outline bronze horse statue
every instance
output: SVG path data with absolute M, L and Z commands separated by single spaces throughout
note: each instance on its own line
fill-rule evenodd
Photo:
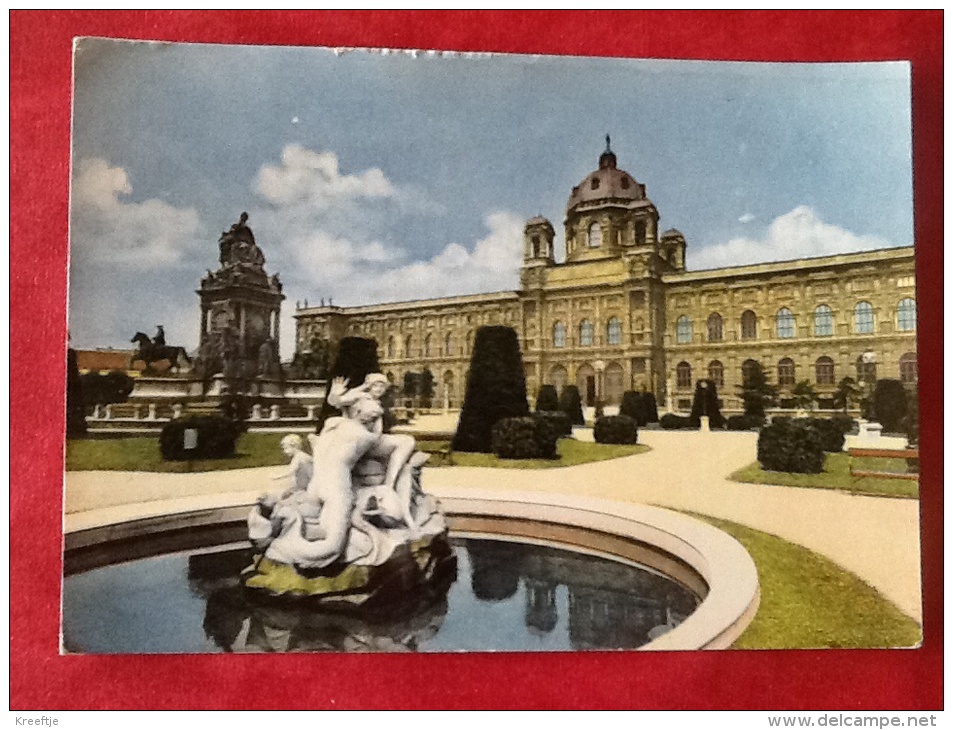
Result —
M 170 363 L 169 370 L 178 372 L 180 356 L 187 363 L 191 365 L 192 361 L 187 354 L 185 348 L 178 346 L 156 345 L 144 332 L 137 332 L 130 341 L 138 344 L 138 351 L 132 356 L 132 361 L 142 361 L 145 365 L 145 369 L 149 370 L 152 363 L 166 360 Z

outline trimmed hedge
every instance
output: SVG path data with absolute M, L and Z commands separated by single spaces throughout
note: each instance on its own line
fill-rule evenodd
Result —
M 493 451 L 492 432 L 494 425 L 503 418 L 529 416 L 524 368 L 517 333 L 513 328 L 504 326 L 482 326 L 477 331 L 467 379 L 466 393 L 457 429 L 451 444 L 454 451 L 488 453 Z
M 626 415 L 602 417 L 596 421 L 594 429 L 594 438 L 597 443 L 614 444 L 636 444 L 638 432 L 637 423 L 634 419 Z
M 754 428 L 760 428 L 764 423 L 764 418 L 754 415 L 732 415 L 726 419 L 726 426 L 728 430 L 737 431 L 750 430 Z
M 696 384 L 690 418 L 692 426 L 697 428 L 701 425 L 700 417 L 708 415 L 710 428 L 720 429 L 725 427 L 725 419 L 720 410 L 720 405 L 717 394 L 717 389 L 714 381 L 707 379 L 699 379 Z
M 687 429 L 692 428 L 691 423 L 691 418 L 670 413 L 662 416 L 659 421 L 661 428 L 669 430 L 676 429 Z
M 622 401 L 620 406 L 619 415 L 624 415 L 634 419 L 639 427 L 644 426 L 651 422 L 658 422 L 658 416 L 654 395 L 646 392 L 626 391 L 623 395 Z
M 553 411 L 538 411 L 531 416 L 536 420 L 546 422 L 548 426 L 557 434 L 557 437 L 572 436 L 572 424 L 567 414 L 559 410 Z
M 825 458 L 820 435 L 816 429 L 806 424 L 789 420 L 777 420 L 761 429 L 757 449 L 757 458 L 763 470 L 796 473 L 820 473 L 823 469 Z
M 577 425 L 584 425 L 585 421 L 582 409 L 580 394 L 576 385 L 565 385 L 562 391 L 559 402 L 559 408 L 569 416 L 572 424 Z
M 849 416 L 845 414 L 831 416 L 830 421 L 835 424 L 844 435 L 851 433 L 857 428 L 857 422 Z
M 560 410 L 558 394 L 554 385 L 542 385 L 537 395 L 536 408 L 536 412 L 551 412 Z
M 885 432 L 895 433 L 902 431 L 905 417 L 908 409 L 908 395 L 903 385 L 899 380 L 891 379 L 878 379 L 876 383 L 873 396 L 873 409 L 876 420 L 881 423 Z
M 173 420 L 164 426 L 159 437 L 160 453 L 165 461 L 179 461 L 195 459 L 214 459 L 229 458 L 235 456 L 235 444 L 242 430 L 239 424 L 221 416 L 193 416 Z M 197 431 L 195 448 L 185 449 L 185 430 L 193 430 Z
M 498 421 L 492 428 L 492 444 L 493 452 L 501 459 L 549 459 L 558 458 L 556 450 L 558 436 L 546 420 L 527 416 L 504 418 Z
M 840 424 L 836 423 L 832 419 L 810 418 L 807 418 L 796 421 L 813 429 L 817 432 L 820 439 L 822 449 L 826 452 L 837 453 L 843 451 L 845 440 L 845 434 Z

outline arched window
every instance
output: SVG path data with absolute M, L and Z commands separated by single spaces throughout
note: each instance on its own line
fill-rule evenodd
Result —
M 580 335 L 580 346 L 592 346 L 594 342 L 594 326 L 589 320 L 583 320 L 580 325 L 579 331 Z
M 865 356 L 862 355 L 857 358 L 856 365 L 858 382 L 863 382 L 871 384 L 875 382 L 877 378 L 877 370 L 876 361 L 872 358 L 865 362 Z
M 795 334 L 795 319 L 793 313 L 785 307 L 780 309 L 776 316 L 776 331 L 777 337 L 782 339 L 793 338 Z
M 455 353 L 452 352 L 453 348 L 453 338 L 452 333 L 446 333 L 444 340 L 444 353 L 446 356 L 450 356 Z
M 747 359 L 742 365 L 742 380 L 743 384 L 747 384 L 756 372 L 760 371 L 761 367 L 759 362 L 753 359 Z
M 404 358 L 412 358 L 412 336 L 408 335 L 405 339 L 404 348 Z
M 553 346 L 557 348 L 562 348 L 566 346 L 566 325 L 560 322 L 554 323 L 553 332 Z
M 468 354 L 472 353 L 473 343 L 473 330 L 469 330 L 466 335 L 466 353 Z
M 741 336 L 742 340 L 752 340 L 757 339 L 757 316 L 752 310 L 746 310 L 741 317 Z
M 394 336 L 389 336 L 387 341 L 387 345 L 386 349 L 387 357 L 391 359 L 395 357 L 395 340 Z
M 679 388 L 690 388 L 692 384 L 691 367 L 688 363 L 683 361 L 676 366 L 676 386 Z
M 874 315 L 872 306 L 869 302 L 861 301 L 854 307 L 854 334 L 872 334 L 874 331 Z
M 609 319 L 607 326 L 607 341 L 609 345 L 618 345 L 622 343 L 622 328 L 621 321 L 615 317 Z
M 905 298 L 898 303 L 897 314 L 897 327 L 898 331 L 913 331 L 916 327 L 916 302 L 911 298 Z
M 724 386 L 724 368 L 722 362 L 715 360 L 708 364 L 708 378 L 713 381 L 716 386 L 720 388 Z
M 432 335 L 428 333 L 424 340 L 423 353 L 423 357 L 428 358 L 431 356 L 431 351 Z
M 900 381 L 906 383 L 916 383 L 918 379 L 917 364 L 917 357 L 915 353 L 909 352 L 902 355 L 899 361 L 900 375 Z
M 814 312 L 814 336 L 829 336 L 833 335 L 833 317 L 832 310 L 825 304 L 818 305 Z
M 601 247 L 602 239 L 602 234 L 601 227 L 598 222 L 594 222 L 589 226 L 588 236 L 589 248 L 597 248 Z
M 818 385 L 835 385 L 834 366 L 834 362 L 832 358 L 826 356 L 822 356 L 816 360 L 815 367 L 815 380 Z
M 778 364 L 778 385 L 782 387 L 789 387 L 795 385 L 795 366 L 793 360 L 789 358 L 782 358 Z
M 723 340 L 723 320 L 720 314 L 716 313 L 712 313 L 707 320 L 707 338 L 709 342 L 719 342 Z
M 682 315 L 677 319 L 676 328 L 676 340 L 678 344 L 690 343 L 692 340 L 692 328 L 691 321 L 686 315 Z

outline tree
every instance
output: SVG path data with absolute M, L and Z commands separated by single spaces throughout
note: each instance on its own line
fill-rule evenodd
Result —
M 126 402 L 134 387 L 134 380 L 125 372 L 118 370 L 114 370 L 104 375 L 92 372 L 81 376 L 81 386 L 84 397 L 85 403 L 89 405 L 102 405 Z
M 380 372 L 377 354 L 377 342 L 372 339 L 353 337 L 346 337 L 341 340 L 337 356 L 328 376 L 329 381 L 337 377 L 342 377 L 346 378 L 350 387 L 355 387 L 363 383 L 368 374 Z M 319 434 L 326 419 L 332 416 L 340 415 L 340 411 L 332 406 L 325 400 L 318 418 L 317 430 Z
M 431 408 L 434 395 L 436 382 L 433 374 L 426 366 L 419 376 L 419 394 L 422 400 L 422 406 L 425 408 Z
M 452 448 L 456 451 L 490 453 L 492 449 L 492 429 L 495 423 L 503 418 L 529 415 L 524 371 L 517 333 L 513 328 L 502 326 L 484 326 L 477 330 L 473 353 L 468 372 L 466 392 L 458 426 L 452 442 Z
M 702 416 L 708 416 L 711 428 L 723 428 L 725 424 L 725 419 L 721 413 L 715 382 L 707 379 L 700 379 L 696 384 L 690 420 L 691 425 L 696 428 L 700 426 Z
M 765 372 L 760 363 L 755 362 L 744 374 L 744 382 L 739 388 L 739 393 L 743 401 L 745 415 L 754 416 L 763 419 L 765 415 L 765 408 L 772 406 L 777 402 L 777 388 L 769 383 Z
M 560 397 L 559 408 L 569 416 L 572 424 L 577 425 L 585 425 L 585 420 L 582 410 L 580 394 L 576 385 L 566 385 L 563 389 Z
M 67 354 L 67 380 L 66 403 L 66 431 L 68 437 L 82 436 L 87 430 L 85 411 L 85 404 L 82 378 L 79 373 L 76 351 L 69 347 Z
M 556 411 L 560 410 L 559 405 L 559 400 L 556 389 L 554 385 L 548 385 L 544 384 L 541 387 L 537 396 L 536 407 L 536 412 L 547 411 Z
M 878 379 L 876 383 L 873 396 L 873 410 L 876 420 L 882 424 L 884 432 L 899 432 L 907 412 L 907 393 L 903 385 L 899 380 L 887 379 Z
M 835 408 L 839 408 L 846 412 L 855 404 L 858 402 L 861 395 L 861 389 L 852 377 L 847 376 L 840 380 L 837 387 L 833 395 L 833 400 Z
M 404 374 L 403 389 L 403 393 L 404 397 L 413 401 L 420 393 L 420 374 L 415 372 L 408 372 Z
M 796 384 L 792 390 L 792 393 L 796 408 L 812 411 L 817 400 L 817 393 L 811 384 L 809 380 L 802 380 Z

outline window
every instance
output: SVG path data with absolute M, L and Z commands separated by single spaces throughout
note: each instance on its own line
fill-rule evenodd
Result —
M 877 372 L 876 361 L 871 357 L 869 361 L 865 361 L 865 356 L 861 355 L 856 361 L 857 375 L 858 382 L 872 383 L 876 381 L 877 377 Z
M 814 310 L 814 336 L 829 336 L 833 335 L 833 317 L 831 309 L 826 304 L 821 304 Z
M 835 385 L 834 368 L 834 361 L 829 357 L 823 356 L 818 358 L 815 364 L 815 380 L 818 385 Z
M 595 222 L 590 225 L 588 233 L 589 248 L 600 248 L 602 241 L 602 237 L 601 226 Z
M 556 322 L 553 328 L 553 347 L 562 348 L 566 346 L 566 326 L 560 322 Z
M 750 381 L 753 375 L 761 369 L 760 363 L 757 360 L 749 359 L 742 364 L 742 381 L 745 385 Z
M 793 338 L 795 334 L 795 320 L 794 316 L 790 310 L 786 308 L 781 308 L 776 315 L 776 329 L 777 337 L 782 339 Z
M 620 320 L 615 317 L 609 319 L 607 327 L 607 341 L 609 345 L 619 345 L 622 341 L 622 326 Z
M 916 383 L 918 379 L 917 366 L 917 357 L 915 353 L 907 353 L 901 356 L 899 363 L 900 371 L 900 380 L 904 383 Z
M 591 190 L 595 190 L 599 189 L 600 183 L 599 179 L 597 178 L 592 178 L 591 183 Z
M 447 333 L 445 337 L 444 342 L 444 354 L 448 356 L 452 355 L 453 345 L 453 338 L 451 333 Z
M 676 386 L 679 388 L 690 388 L 692 384 L 691 367 L 688 363 L 683 361 L 678 364 L 676 368 Z
M 720 388 L 724 386 L 724 368 L 722 362 L 715 360 L 708 364 L 708 378 L 713 381 L 716 386 Z
M 757 339 L 757 317 L 753 311 L 747 310 L 742 314 L 741 321 L 741 336 L 743 340 L 752 340 Z
M 428 358 L 431 356 L 431 348 L 432 338 L 431 334 L 427 334 L 424 341 L 423 353 L 423 357 Z
M 708 318 L 707 323 L 707 338 L 709 342 L 719 342 L 723 340 L 723 320 L 720 314 L 716 313 L 712 313 Z
M 906 298 L 900 301 L 897 310 L 897 325 L 898 331 L 913 331 L 916 327 L 916 305 L 914 300 L 910 298 Z
M 404 357 L 408 358 L 412 357 L 412 336 L 408 335 L 405 340 L 404 353 Z
M 594 339 L 594 326 L 589 320 L 583 320 L 579 327 L 580 337 L 580 346 L 592 346 Z
M 628 177 L 629 176 L 622 176 L 621 183 L 621 188 L 624 189 L 628 189 L 630 186 L 630 181 Z
M 854 307 L 854 334 L 872 334 L 874 331 L 874 315 L 872 306 L 869 302 L 861 301 Z
M 533 236 L 531 240 L 532 244 L 532 257 L 540 257 L 540 240 L 539 236 Z
M 687 316 L 683 315 L 677 319 L 676 332 L 676 340 L 678 344 L 690 343 L 692 340 L 692 328 L 691 321 Z
M 393 336 L 389 336 L 387 343 L 387 347 L 386 350 L 388 358 L 395 358 L 395 340 Z
M 784 358 L 778 362 L 778 385 L 782 387 L 789 387 L 795 385 L 795 368 L 793 360 L 789 358 Z

